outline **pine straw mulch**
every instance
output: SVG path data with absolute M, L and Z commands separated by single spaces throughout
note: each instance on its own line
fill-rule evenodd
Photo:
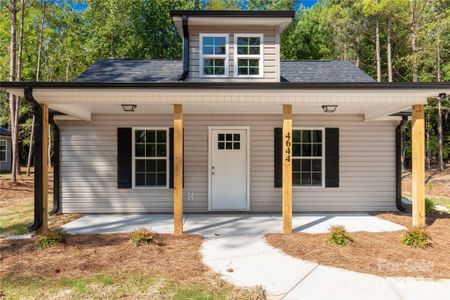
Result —
M 206 271 L 206 267 L 202 264 L 199 249 L 202 242 L 202 237 L 190 235 L 179 238 L 172 235 L 160 235 L 155 244 L 136 247 L 130 241 L 130 234 L 106 234 L 102 235 L 92 234 L 67 235 L 67 242 L 45 250 L 35 250 L 35 239 L 21 240 L 5 240 L 0 242 L 0 279 L 7 278 L 17 280 L 32 278 L 37 279 L 45 279 L 63 277 L 72 277 L 87 276 L 94 273 L 106 271 L 118 274 L 125 272 L 140 272 L 167 275 L 176 279 L 185 280 L 199 276 Z
M 317 234 L 297 233 L 289 235 L 275 234 L 269 234 L 265 237 L 269 244 L 292 256 L 326 265 L 367 273 L 385 276 L 401 276 L 440 279 L 440 278 L 450 278 L 450 214 L 434 212 L 427 219 L 427 230 L 432 236 L 432 246 L 426 249 L 417 249 L 406 246 L 400 243 L 402 231 L 374 233 L 366 232 L 355 232 L 350 234 L 355 241 L 347 247 L 342 247 L 329 245 L 326 241 L 327 234 Z M 378 217 L 403 225 L 409 228 L 411 227 L 411 217 L 394 213 L 378 213 Z
M 232 298 L 240 298 L 265 299 L 264 292 L 261 288 L 245 289 L 237 289 L 222 280 L 206 266 L 202 262 L 200 251 L 203 238 L 197 235 L 186 235 L 179 237 L 168 234 L 156 234 L 155 242 L 147 245 L 135 246 L 130 240 L 131 233 L 119 233 L 117 234 L 97 234 L 67 235 L 66 243 L 43 250 L 36 250 L 35 245 L 35 239 L 21 240 L 6 240 L 0 241 L 0 282 L 4 280 L 17 282 L 44 281 L 71 278 L 86 278 L 99 274 L 112 276 L 116 278 L 124 278 L 135 275 L 162 278 L 168 278 L 182 284 L 205 284 L 219 290 L 225 288 L 232 290 Z

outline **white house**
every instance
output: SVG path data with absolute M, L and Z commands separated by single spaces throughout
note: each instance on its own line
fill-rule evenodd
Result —
M 184 44 L 183 61 L 110 59 L 98 61 L 72 82 L 2 82 L 0 87 L 16 95 L 23 96 L 34 105 L 41 129 L 37 131 L 37 181 L 35 226 L 40 226 L 43 199 L 45 195 L 46 158 L 39 151 L 45 148 L 48 109 L 52 109 L 50 120 L 57 135 L 55 165 L 55 192 L 56 210 L 61 213 L 144 213 L 155 212 L 174 213 L 176 233 L 182 233 L 182 212 L 283 212 L 285 232 L 290 232 L 292 212 L 335 211 L 380 211 L 402 209 L 399 181 L 399 136 L 408 114 L 403 111 L 412 108 L 413 130 L 413 170 L 416 179 L 413 191 L 413 216 L 417 224 L 423 222 L 424 190 L 423 184 L 424 142 L 423 107 L 429 97 L 435 97 L 440 93 L 450 93 L 450 83 L 378 83 L 348 61 L 280 61 L 280 35 L 295 15 L 293 11 L 173 11 L 172 16 Z

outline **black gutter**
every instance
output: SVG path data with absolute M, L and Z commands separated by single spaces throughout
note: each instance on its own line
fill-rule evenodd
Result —
M 49 213 L 49 215 L 59 214 L 61 206 L 60 205 L 60 196 L 61 192 L 60 187 L 60 131 L 58 125 L 55 123 L 54 118 L 55 115 L 62 115 L 58 112 L 53 111 L 49 113 L 49 123 L 52 127 L 53 136 L 54 138 L 53 165 L 53 209 Z
M 398 210 L 405 213 L 411 212 L 411 207 L 405 207 L 402 200 L 402 173 L 401 175 L 402 169 L 401 155 L 402 151 L 402 134 L 404 126 L 408 123 L 408 116 L 403 115 L 401 123 L 396 127 L 396 143 L 395 147 L 396 151 L 396 205 Z
M 175 10 L 170 12 L 170 17 L 181 17 L 185 15 L 195 17 L 246 17 L 255 17 L 262 18 L 260 17 L 273 18 L 293 18 L 295 15 L 295 11 L 291 10 Z
M 34 126 L 34 145 L 33 149 L 34 159 L 34 219 L 33 224 L 28 227 L 29 232 L 35 231 L 41 227 L 43 222 L 43 200 L 42 193 L 43 183 L 41 175 L 42 173 L 42 124 L 42 111 L 40 106 L 38 102 L 34 99 L 32 89 L 31 87 L 26 87 L 24 90 L 24 94 L 25 98 L 32 106 L 35 119 Z
M 183 80 L 187 78 L 189 73 L 189 38 L 188 19 L 188 15 L 183 15 L 182 18 L 183 38 L 183 72 L 179 77 L 178 75 L 178 80 Z
M 213 89 L 234 90 L 245 89 L 272 90 L 276 89 L 283 90 L 287 89 L 300 90 L 378 90 L 391 90 L 412 89 L 416 90 L 439 89 L 450 89 L 450 82 L 428 83 L 407 82 L 401 83 L 358 82 L 332 82 L 328 83 L 320 82 L 32 82 L 24 81 L 20 82 L 4 81 L 0 83 L 0 89 L 27 88 L 25 87 L 36 88 L 61 89 L 95 89 L 106 88 L 117 89 L 136 88 L 148 89 L 152 88 L 159 89 Z

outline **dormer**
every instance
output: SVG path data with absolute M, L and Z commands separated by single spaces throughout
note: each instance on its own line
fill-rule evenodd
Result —
M 280 35 L 294 18 L 294 11 L 198 11 L 186 10 L 184 11 L 175 11 L 171 13 L 178 31 L 183 40 L 183 64 L 184 70 L 179 80 L 192 81 L 213 81 L 240 82 L 257 81 L 280 82 Z

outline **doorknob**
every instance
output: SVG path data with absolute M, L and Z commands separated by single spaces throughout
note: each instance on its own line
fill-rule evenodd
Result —
M 215 167 L 213 165 L 211 168 L 211 175 L 214 175 L 215 174 L 214 169 L 215 171 Z

